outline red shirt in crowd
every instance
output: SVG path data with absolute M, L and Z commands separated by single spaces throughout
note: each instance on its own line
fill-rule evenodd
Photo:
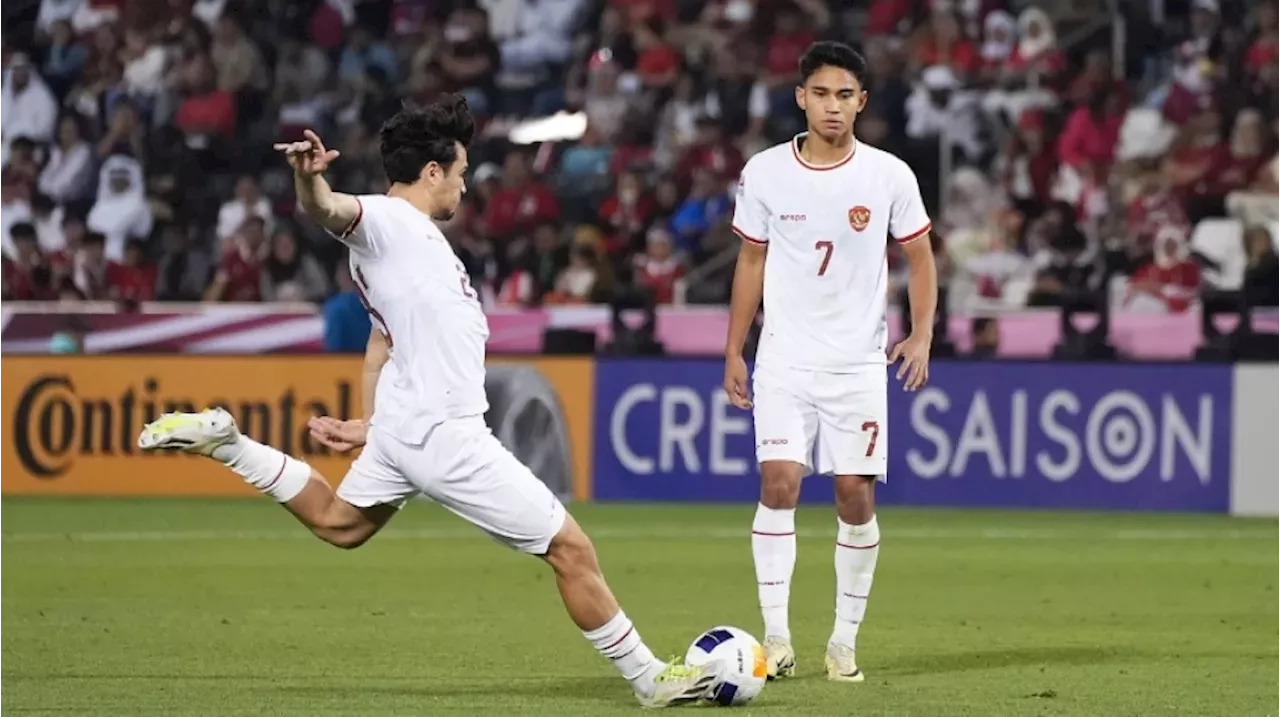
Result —
M 1205 192 L 1212 196 L 1225 196 L 1231 192 L 1246 188 L 1251 185 L 1261 169 L 1267 163 L 1267 158 L 1261 154 L 1250 157 L 1236 157 L 1227 146 L 1222 146 L 1212 159 L 1207 174 Z
M 1130 279 L 1130 295 L 1141 293 L 1155 298 L 1163 302 L 1171 313 L 1179 313 L 1187 311 L 1197 294 L 1200 282 L 1200 271 L 1198 265 L 1187 258 L 1167 267 L 1161 267 L 1153 262 L 1140 267 Z
M 686 270 L 677 260 L 670 258 L 663 260 L 656 260 L 646 257 L 642 257 L 637 261 L 635 278 L 638 283 L 650 289 L 654 294 L 656 302 L 660 304 L 669 304 L 673 302 L 676 282 L 685 275 Z
M 129 266 L 120 263 L 108 262 L 105 280 L 108 293 L 114 299 L 140 302 L 154 300 L 157 277 L 157 268 L 153 265 Z
M 1253 42 L 1248 49 L 1244 61 L 1244 65 L 1250 72 L 1257 74 L 1269 66 L 1274 67 L 1280 59 L 1280 49 L 1277 44 L 1277 39 L 1274 35 L 1269 37 L 1261 37 Z
M 792 33 L 775 35 L 769 39 L 766 53 L 765 66 L 768 74 L 774 76 L 789 76 L 794 75 L 800 58 L 816 38 L 815 34 L 806 30 L 802 30 Z
M 633 233 L 641 231 L 647 226 L 655 211 L 655 204 L 652 198 L 646 194 L 642 194 L 633 202 L 625 203 L 615 194 L 606 199 L 601 206 L 598 216 L 602 224 L 616 233 Z
M 4 283 L 12 300 L 22 301 L 45 300 L 53 298 L 50 287 L 37 284 L 33 275 L 35 267 L 31 265 L 23 265 L 5 256 L 0 265 Z
M 551 221 L 557 218 L 559 210 L 554 194 L 544 185 L 536 181 L 531 181 L 521 188 L 505 187 L 496 192 L 485 208 L 484 223 L 487 233 L 494 237 L 504 237 L 520 231 L 530 231 L 538 222 Z
M 1058 141 L 1058 153 L 1064 163 L 1076 169 L 1090 163 L 1099 167 L 1109 166 L 1113 161 L 1123 122 L 1123 115 L 1118 113 L 1107 115 L 1100 119 L 1094 117 L 1087 107 L 1078 107 L 1069 117 Z
M 942 64 L 950 67 L 954 73 L 960 76 L 970 75 L 979 69 L 981 62 L 981 58 L 973 43 L 964 39 L 957 39 L 946 47 L 940 46 L 934 37 L 926 37 L 917 48 L 916 57 L 920 64 L 925 67 Z
M 742 153 L 732 144 L 727 141 L 714 145 L 694 146 L 689 148 L 681 158 L 676 169 L 676 175 L 681 184 L 687 187 L 695 170 L 701 168 L 709 171 L 718 178 L 727 181 L 737 177 L 745 163 Z
M 175 117 L 175 124 L 185 132 L 195 134 L 214 134 L 228 136 L 234 132 L 236 124 L 236 105 L 233 96 L 226 91 L 215 90 L 206 94 L 194 95 L 183 101 L 179 107 Z
M 1140 194 L 1132 199 L 1126 210 L 1126 229 L 1129 236 L 1141 247 L 1149 248 L 1157 235 L 1165 228 L 1176 229 L 1185 236 L 1190 230 L 1190 224 L 1182 203 L 1173 192 L 1162 190 L 1152 193 Z
M 261 260 L 254 255 L 239 248 L 234 248 L 224 254 L 219 264 L 218 273 L 226 281 L 221 300 L 231 302 L 254 302 L 262 300 L 260 283 L 261 269 Z

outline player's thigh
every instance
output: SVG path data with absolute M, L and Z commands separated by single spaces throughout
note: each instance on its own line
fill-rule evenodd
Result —
M 887 401 L 887 383 L 884 369 L 849 374 L 835 374 L 821 384 L 816 401 L 819 422 L 817 452 L 819 473 L 846 476 L 874 476 L 883 480 L 887 471 L 888 442 Z
M 367 442 L 361 453 L 353 463 L 338 487 L 336 494 L 339 499 L 359 509 L 371 509 L 377 506 L 390 506 L 398 509 L 419 490 L 396 464 L 396 454 L 401 445 L 396 439 L 371 428 L 368 433 Z
M 813 445 L 818 425 L 818 414 L 807 398 L 810 377 L 801 372 L 757 369 L 753 381 L 753 419 L 755 432 L 757 461 L 762 464 L 771 461 L 789 461 L 805 466 L 805 472 L 812 470 Z
M 551 490 L 493 436 L 481 417 L 454 419 L 436 427 L 428 438 L 424 455 L 434 467 L 431 478 L 418 482 L 426 495 L 504 544 L 528 554 L 545 555 L 553 539 L 565 524 L 566 514 L 564 506 Z

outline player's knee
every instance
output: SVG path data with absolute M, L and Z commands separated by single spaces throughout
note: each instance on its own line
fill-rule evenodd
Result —
M 770 509 L 788 509 L 793 508 L 797 505 L 799 497 L 801 476 L 801 467 L 795 464 L 773 461 L 762 464 L 761 503 Z
M 836 481 L 835 499 L 838 516 L 845 522 L 856 525 L 869 521 L 874 514 L 875 510 L 874 492 L 875 482 L 875 477 L 851 476 L 837 476 Z
M 563 575 L 579 572 L 599 572 L 595 548 L 589 537 L 575 521 L 570 517 L 552 540 L 544 557 L 556 572 Z

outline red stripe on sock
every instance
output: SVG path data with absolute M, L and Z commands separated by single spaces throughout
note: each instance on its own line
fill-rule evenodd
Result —
M 870 545 L 864 546 L 852 545 L 837 541 L 837 546 L 849 549 L 860 550 L 866 550 L 878 547 L 878 541 Z
M 632 625 L 622 636 L 612 643 L 604 647 L 603 650 L 607 650 L 611 649 L 626 639 L 634 630 L 634 625 Z
M 752 530 L 752 534 L 767 537 L 786 537 L 795 535 L 795 531 L 787 532 L 767 532 L 755 530 Z
M 615 660 L 619 660 L 624 658 L 636 651 L 640 645 L 639 641 L 632 649 L 622 654 L 615 657 L 609 659 Z
M 259 489 L 263 492 L 269 491 L 281 478 L 287 466 L 288 457 L 285 455 L 281 468 L 273 479 L 266 484 L 263 488 Z

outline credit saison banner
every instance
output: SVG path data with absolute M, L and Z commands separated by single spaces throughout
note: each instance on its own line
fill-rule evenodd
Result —
M 108 356 L 6 356 L 3 360 L 3 412 L 6 437 L 0 458 L 0 488 L 6 494 L 139 495 L 169 496 L 250 495 L 254 492 L 214 462 L 182 455 L 141 453 L 135 443 L 140 427 L 163 412 L 223 406 L 233 413 L 244 433 L 309 462 L 335 484 L 343 477 L 353 456 L 335 455 L 311 440 L 304 424 L 310 415 L 324 414 L 345 418 L 360 415 L 360 356 L 160 356 L 112 355 Z M 491 361 L 486 385 L 491 407 L 486 419 L 499 438 L 564 499 L 589 497 L 593 364 L 585 358 Z
M 969 362 L 933 362 L 929 387 L 909 394 L 890 378 L 888 447 L 888 483 L 876 491 L 883 502 L 928 505 L 1212 511 L 1227 511 L 1232 469 L 1232 366 Z M 594 495 L 601 500 L 686 501 L 755 501 L 760 493 L 751 415 L 728 404 L 721 387 L 723 364 L 718 361 L 626 360 L 597 362 Z M 802 484 L 802 501 L 831 502 L 831 481 L 813 477 Z

